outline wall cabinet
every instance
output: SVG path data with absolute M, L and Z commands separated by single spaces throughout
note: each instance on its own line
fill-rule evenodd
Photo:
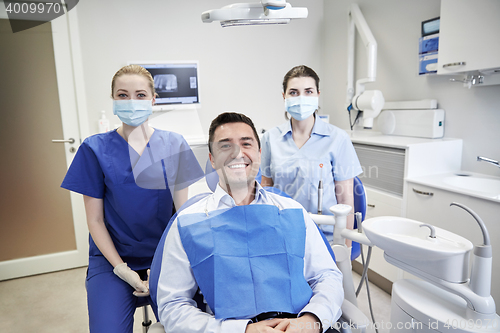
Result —
M 450 203 L 455 202 L 461 203 L 476 212 L 481 218 L 487 227 L 493 247 L 492 295 L 495 300 L 500 301 L 500 257 L 500 249 L 497 244 L 500 244 L 500 204 L 497 202 L 479 199 L 478 198 L 415 183 L 408 181 L 407 212 L 406 217 L 415 220 L 431 224 L 457 234 L 469 240 L 475 245 L 483 243 L 482 233 L 477 223 L 472 216 L 462 209 L 454 206 L 450 207 Z M 414 189 L 420 192 L 433 194 L 432 196 L 418 193 L 412 190 Z
M 438 74 L 462 74 L 468 72 L 480 71 L 486 73 L 494 73 L 496 69 L 500 74 L 500 1 L 496 0 L 441 0 L 440 33 L 439 41 Z

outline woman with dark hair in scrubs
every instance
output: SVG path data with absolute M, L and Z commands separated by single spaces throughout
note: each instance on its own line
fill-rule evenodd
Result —
M 205 176 L 184 137 L 176 133 L 154 129 L 147 124 L 155 99 L 154 81 L 149 72 L 139 65 L 130 65 L 122 68 L 113 76 L 112 84 L 113 112 L 122 120 L 122 126 L 113 131 L 88 137 L 81 145 L 61 186 L 66 189 L 83 194 L 88 226 L 90 232 L 89 264 L 86 282 L 90 332 L 133 332 L 133 317 L 139 297 L 149 297 L 148 273 L 156 247 L 173 213 L 187 200 L 188 186 Z
M 329 208 L 337 203 L 346 204 L 353 207 L 353 178 L 363 172 L 353 146 L 347 133 L 339 128 L 322 121 L 317 117 L 319 94 L 319 76 L 311 68 L 302 65 L 292 68 L 285 76 L 283 82 L 283 94 L 285 110 L 291 117 L 287 122 L 266 132 L 262 139 L 262 160 L 261 164 L 262 176 L 262 186 L 274 186 L 285 192 L 294 199 L 303 205 L 308 212 L 318 213 L 318 198 L 322 193 L 318 191 L 320 180 L 323 186 L 322 213 L 331 215 Z M 329 240 L 333 239 L 333 228 L 329 226 L 322 226 L 323 231 Z M 353 215 L 348 215 L 347 227 L 352 229 L 354 222 Z

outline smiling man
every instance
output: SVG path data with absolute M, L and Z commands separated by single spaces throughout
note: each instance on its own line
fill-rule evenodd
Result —
M 237 205 L 247 205 L 251 203 L 254 198 L 256 185 L 255 178 L 259 170 L 260 164 L 260 156 L 261 152 L 259 139 L 252 121 L 246 116 L 234 113 L 223 113 L 212 122 L 209 131 L 209 155 L 212 166 L 217 172 L 220 180 L 219 184 L 223 190 L 227 192 L 234 200 Z
M 325 332 L 340 316 L 343 299 L 342 276 L 331 257 L 318 229 L 301 205 L 293 200 L 265 191 L 255 179 L 260 165 L 260 142 L 252 121 L 241 113 L 223 113 L 213 120 L 209 130 L 210 162 L 219 175 L 219 182 L 214 193 L 180 212 L 174 221 L 165 241 L 158 285 L 157 299 L 160 320 L 166 332 L 219 332 L 236 333 L 269 332 Z M 207 312 L 202 312 L 192 300 L 199 287 L 207 305 Z

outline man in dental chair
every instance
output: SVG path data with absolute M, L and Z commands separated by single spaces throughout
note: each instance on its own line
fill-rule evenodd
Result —
M 219 181 L 215 192 L 180 212 L 172 225 L 165 242 L 158 285 L 157 299 L 160 321 L 167 333 L 209 332 L 246 333 L 259 332 L 325 332 L 340 317 L 343 298 L 342 276 L 330 254 L 317 227 L 300 204 L 293 200 L 265 191 L 255 179 L 259 169 L 261 152 L 259 138 L 251 120 L 243 114 L 233 113 L 223 113 L 213 120 L 209 130 L 209 156 L 212 165 L 219 175 Z M 199 287 L 209 307 L 209 314 L 197 308 L 193 298 Z

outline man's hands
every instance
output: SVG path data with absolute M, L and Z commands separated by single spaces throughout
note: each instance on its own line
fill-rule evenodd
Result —
M 314 315 L 310 313 L 306 313 L 298 318 L 285 319 L 273 318 L 275 319 L 266 320 L 251 324 L 247 325 L 245 333 L 274 333 L 278 332 L 295 333 L 321 333 L 321 324 L 318 318 Z
M 281 332 L 285 332 L 274 328 L 283 321 L 287 321 L 289 319 L 283 319 L 275 318 L 273 319 L 265 320 L 254 323 L 247 325 L 247 327 L 245 333 L 266 333 Z

